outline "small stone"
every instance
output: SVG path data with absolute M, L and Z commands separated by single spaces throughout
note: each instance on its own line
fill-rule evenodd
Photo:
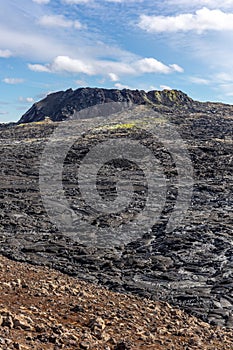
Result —
M 76 305 L 69 310 L 72 312 L 76 312 L 74 313 L 83 312 L 85 311 L 83 307 L 79 305 Z
M 11 315 L 7 315 L 5 316 L 4 316 L 2 320 L 2 324 L 0 324 L 4 327 L 8 327 L 12 329 L 14 327 L 14 323 Z
M 18 317 L 15 317 L 13 321 L 15 329 L 16 328 L 20 328 L 26 330 L 33 330 L 33 328 L 29 323 L 29 319 L 31 324 L 32 322 L 32 320 L 28 318 L 27 317 L 27 321 L 24 317 L 20 316 L 16 316 Z
M 91 320 L 90 321 L 89 326 L 93 331 L 98 330 L 104 330 L 106 326 L 105 321 L 100 317 L 96 317 L 98 318 L 95 318 Z
M 114 350 L 130 350 L 131 348 L 130 344 L 123 341 L 119 343 L 115 346 Z
M 80 348 L 83 349 L 87 349 L 85 350 L 90 349 L 90 343 L 88 342 L 84 342 L 84 341 L 80 343 Z

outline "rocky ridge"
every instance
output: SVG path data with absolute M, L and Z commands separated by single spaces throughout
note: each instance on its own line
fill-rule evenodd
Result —
M 224 110 L 228 110 L 229 106 L 221 104 L 207 103 L 203 103 L 193 100 L 186 94 L 181 91 L 177 90 L 150 91 L 146 92 L 142 90 L 133 90 L 125 89 L 121 90 L 113 89 L 89 88 L 80 88 L 76 90 L 70 89 L 49 94 L 47 97 L 36 103 L 20 118 L 19 123 L 37 122 L 43 120 L 47 116 L 53 121 L 61 121 L 72 117 L 76 112 L 100 104 L 112 102 L 125 102 L 137 105 L 148 105 L 160 112 L 172 112 L 177 110 L 181 110 L 191 112 L 201 112 L 208 110 L 212 113 L 216 113 L 219 109 Z

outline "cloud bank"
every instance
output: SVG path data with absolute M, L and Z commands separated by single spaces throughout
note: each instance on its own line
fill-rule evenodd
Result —
M 183 73 L 183 68 L 176 64 L 167 65 L 159 61 L 154 58 L 145 58 L 137 60 L 133 62 L 121 62 L 102 60 L 90 60 L 74 59 L 67 56 L 57 56 L 51 64 L 44 65 L 36 64 L 29 64 L 28 66 L 30 70 L 37 72 L 46 72 L 55 73 L 60 72 L 77 73 L 75 74 L 81 73 L 92 76 L 93 75 L 103 74 L 108 75 L 111 81 L 115 81 L 119 80 L 118 75 L 124 74 L 125 75 L 138 75 L 146 73 L 168 74 L 175 72 Z
M 194 31 L 200 33 L 211 30 L 214 31 L 233 31 L 233 13 L 226 13 L 220 10 L 211 10 L 205 7 L 197 11 L 193 14 L 191 13 L 180 14 L 175 16 L 154 16 L 142 15 L 140 16 L 139 27 L 144 30 L 148 32 L 154 33 L 171 32 L 180 32 Z

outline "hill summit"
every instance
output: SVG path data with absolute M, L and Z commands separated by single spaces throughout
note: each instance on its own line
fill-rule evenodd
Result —
M 25 123 L 43 121 L 47 116 L 53 121 L 61 121 L 70 118 L 74 113 L 86 108 L 99 104 L 114 102 L 127 102 L 139 105 L 146 104 L 159 109 L 162 107 L 166 110 L 177 108 L 183 108 L 191 110 L 197 105 L 197 102 L 193 100 L 186 94 L 178 90 L 169 90 L 157 91 L 157 90 L 146 92 L 143 90 L 133 90 L 125 89 L 121 90 L 113 89 L 91 88 L 81 88 L 74 90 L 70 89 L 49 94 L 47 97 L 37 102 L 23 115 L 19 121 L 19 123 Z

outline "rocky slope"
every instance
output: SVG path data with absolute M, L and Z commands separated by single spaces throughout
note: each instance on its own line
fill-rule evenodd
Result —
M 61 234 L 55 224 L 50 221 L 42 202 L 39 187 L 39 172 L 41 155 L 46 143 L 59 123 L 27 123 L 23 125 L 0 126 L 1 157 L 0 162 L 0 202 L 1 208 L 0 219 L 0 252 L 6 256 L 20 261 L 49 266 L 92 283 L 106 286 L 113 290 L 126 293 L 130 292 L 141 296 L 163 301 L 167 301 L 211 323 L 229 327 L 233 326 L 233 284 L 232 211 L 233 205 L 232 190 L 233 186 L 232 165 L 233 106 L 192 101 L 186 95 L 167 91 L 163 96 L 173 96 L 166 100 L 154 100 L 150 96 L 150 106 L 161 113 L 158 117 L 144 120 L 140 112 L 145 106 L 141 107 L 131 115 L 127 112 L 120 115 L 122 125 L 92 131 L 93 119 L 88 119 L 88 132 L 75 142 L 66 159 L 63 174 L 63 182 L 65 193 L 73 210 L 83 214 L 84 219 L 91 220 L 93 227 L 115 227 L 131 217 L 127 211 L 117 216 L 106 216 L 93 213 L 80 197 L 75 169 L 89 149 L 94 145 L 112 138 L 124 138 L 138 140 L 152 151 L 160 161 L 166 178 L 175 182 L 168 188 L 165 206 L 159 221 L 151 230 L 148 244 L 146 237 L 118 247 L 101 249 L 80 244 Z M 166 121 L 175 125 L 186 144 L 194 169 L 194 188 L 191 205 L 187 214 L 180 226 L 171 233 L 165 232 L 165 227 L 174 205 L 178 192 L 175 185 L 176 173 L 172 160 L 167 151 L 145 129 L 145 125 L 150 130 L 155 123 L 165 124 Z M 107 181 L 110 169 L 104 168 L 101 176 L 106 179 L 98 185 L 102 195 L 114 196 L 115 186 Z M 141 190 L 137 191 L 136 203 L 139 209 L 144 206 L 146 189 L 142 182 Z M 96 94 L 100 89 L 83 89 L 83 93 L 92 92 Z M 47 111 L 43 114 L 38 114 L 38 119 L 48 115 Z M 77 120 L 79 128 L 86 121 Z M 156 92 L 151 92 L 146 95 L 152 94 L 155 99 Z M 63 134 L 63 142 L 69 137 Z M 134 128 L 135 119 L 140 121 Z M 94 101 L 91 95 L 88 104 Z M 31 108 L 36 112 L 38 105 Z M 185 103 L 181 103 L 182 98 L 186 99 Z M 69 91 L 71 95 L 78 92 Z
M 81 89 L 74 90 L 70 89 L 66 91 L 61 91 L 49 94 L 46 98 L 36 103 L 23 115 L 19 121 L 19 123 L 37 122 L 43 120 L 46 116 L 51 118 L 54 121 L 62 121 L 73 116 L 75 112 L 99 104 L 114 102 L 126 102 L 139 105 L 142 104 L 150 105 L 156 110 L 165 112 L 170 111 L 170 112 L 180 110 L 192 112 L 203 112 L 207 110 L 213 113 L 220 109 L 222 110 L 227 109 L 227 106 L 210 103 L 202 103 L 193 100 L 181 91 L 175 90 L 151 91 L 146 93 L 144 90 L 133 90 L 125 89 L 121 90 L 113 89 L 89 88 L 79 88 Z
M 40 350 L 76 349 L 111 350 L 165 349 L 170 350 L 198 349 L 208 350 L 221 349 L 225 350 L 232 349 L 233 335 L 232 330 L 224 330 L 219 327 L 214 327 L 195 318 L 190 316 L 166 303 L 160 303 L 138 297 L 111 292 L 105 289 L 78 280 L 46 268 L 40 268 L 20 263 L 16 263 L 0 256 L 0 291 L 1 295 L 0 308 L 0 350 L 29 350 L 33 349 Z

